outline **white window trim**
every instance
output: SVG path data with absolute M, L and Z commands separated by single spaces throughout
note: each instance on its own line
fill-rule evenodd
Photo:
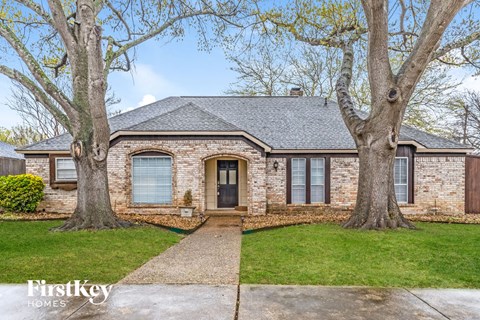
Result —
M 56 157 L 55 160 L 55 181 L 60 181 L 64 182 L 65 181 L 70 181 L 75 182 L 79 179 L 66 179 L 58 178 L 58 160 L 72 160 L 73 162 L 73 158 L 71 157 Z
M 325 167 L 326 163 L 325 158 L 310 158 L 310 203 L 313 204 L 321 203 L 325 203 L 325 175 L 326 169 Z M 323 177 L 322 184 L 316 184 L 314 185 L 312 182 L 312 170 L 313 166 L 312 165 L 312 160 L 315 159 L 322 160 L 323 164 Z M 312 201 L 312 194 L 313 190 L 312 186 L 319 186 L 323 186 L 323 197 L 324 201 L 316 202 Z
M 173 203 L 173 157 L 171 156 L 140 156 L 132 155 L 131 158 L 131 176 L 130 174 L 131 180 L 131 203 L 134 205 L 143 205 L 162 206 L 171 206 Z M 155 203 L 135 202 L 134 199 L 134 194 L 133 196 L 134 188 L 134 181 L 133 177 L 134 167 L 134 163 L 133 158 L 139 159 L 144 158 L 167 158 L 171 159 L 171 187 L 172 185 L 171 192 L 171 199 L 170 203 Z
M 290 191 L 291 195 L 290 196 L 292 205 L 293 204 L 306 204 L 306 195 L 307 187 L 306 189 L 307 177 L 307 159 L 305 158 L 291 158 L 291 164 L 290 162 L 291 170 L 291 189 Z M 294 172 L 293 165 L 293 160 L 298 160 L 296 159 L 304 160 L 305 167 L 304 174 L 305 183 L 303 184 L 304 190 L 304 195 L 305 201 L 303 202 L 294 202 L 293 199 L 293 194 L 294 190 L 293 185 L 294 187 L 293 180 L 294 180 L 293 177 Z
M 397 185 L 406 185 L 406 201 L 398 201 L 398 199 L 397 198 L 397 202 L 403 204 L 408 204 L 409 202 L 409 165 L 409 161 L 408 157 L 395 157 L 395 159 L 406 159 L 406 184 L 395 184 L 395 182 L 394 181 L 394 186 Z M 394 167 L 394 172 L 395 170 L 395 165 Z

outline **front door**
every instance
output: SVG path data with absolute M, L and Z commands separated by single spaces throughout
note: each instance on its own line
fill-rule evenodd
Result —
M 217 208 L 232 208 L 238 205 L 238 160 L 217 160 Z

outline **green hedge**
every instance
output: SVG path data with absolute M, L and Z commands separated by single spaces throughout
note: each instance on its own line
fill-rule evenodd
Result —
M 43 192 L 45 185 L 40 177 L 29 174 L 23 174 L 19 175 L 0 176 L 0 207 L 9 212 L 35 212 L 38 205 L 43 198 L 45 192 Z

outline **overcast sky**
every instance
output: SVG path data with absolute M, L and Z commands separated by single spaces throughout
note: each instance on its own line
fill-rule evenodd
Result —
M 135 69 L 132 73 L 117 72 L 110 75 L 109 82 L 117 97 L 121 98 L 121 102 L 114 109 L 127 110 L 170 96 L 181 95 L 223 95 L 231 83 L 235 81 L 236 74 L 230 70 L 231 66 L 225 57 L 221 48 L 214 48 L 210 53 L 198 51 L 196 39 L 193 35 L 181 41 L 162 45 L 156 41 L 150 41 L 139 47 L 136 51 Z M 0 127 L 10 127 L 22 123 L 17 114 L 3 104 L 9 96 L 11 83 L 9 79 L 0 75 Z M 454 73 L 459 78 L 465 77 L 464 88 L 480 89 L 480 78 L 476 79 L 457 72 Z

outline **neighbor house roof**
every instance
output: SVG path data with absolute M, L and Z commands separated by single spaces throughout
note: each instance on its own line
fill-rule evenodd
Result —
M 221 97 L 170 97 L 116 116 L 110 119 L 111 132 L 115 135 L 141 133 L 163 134 L 161 132 L 171 134 L 176 132 L 200 134 L 204 132 L 223 134 L 221 132 L 244 132 L 257 139 L 274 150 L 355 150 L 355 144 L 343 121 L 337 104 L 320 97 L 297 97 L 293 96 L 277 97 Z M 418 147 L 428 149 L 471 149 L 468 146 L 406 126 L 402 126 L 399 142 L 414 143 Z M 23 148 L 22 151 L 50 151 L 69 150 L 70 136 L 66 134 L 61 136 L 40 142 Z
M 20 159 L 24 159 L 24 157 L 23 155 L 16 152 L 15 150 L 15 146 L 8 144 L 4 142 L 0 142 L 0 158 L 7 158 Z

